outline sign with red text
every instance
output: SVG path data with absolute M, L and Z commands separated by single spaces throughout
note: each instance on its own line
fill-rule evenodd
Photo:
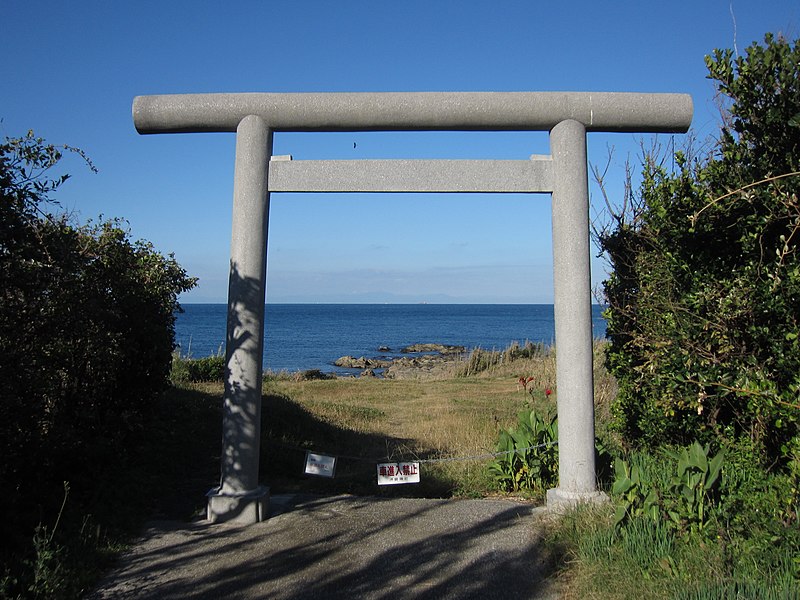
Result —
M 383 463 L 377 465 L 377 469 L 378 485 L 391 485 L 396 484 L 419 483 L 420 477 L 419 462 L 411 462 L 409 463 Z

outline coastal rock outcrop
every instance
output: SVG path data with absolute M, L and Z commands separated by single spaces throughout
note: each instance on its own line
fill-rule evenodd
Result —
M 435 343 L 417 343 L 403 348 L 399 351 L 403 353 L 435 352 L 442 355 L 463 354 L 468 350 L 463 346 L 439 344 Z
M 382 376 L 387 379 L 410 379 L 427 378 L 445 375 L 459 364 L 467 353 L 467 348 L 462 346 L 432 343 L 418 343 L 402 348 L 399 352 L 407 356 L 369 358 L 365 357 L 343 356 L 334 361 L 334 365 L 341 368 L 360 370 L 359 377 L 375 377 Z M 383 350 L 388 348 L 382 346 L 379 350 Z
M 377 369 L 386 368 L 393 364 L 391 360 L 378 359 L 362 357 L 356 358 L 350 355 L 341 357 L 334 362 L 334 365 L 338 367 L 356 369 Z
M 394 360 L 391 366 L 386 369 L 383 374 L 385 379 L 417 379 L 434 377 L 438 375 L 443 375 L 454 368 L 461 360 L 460 355 L 455 354 L 427 354 L 411 357 L 401 357 Z

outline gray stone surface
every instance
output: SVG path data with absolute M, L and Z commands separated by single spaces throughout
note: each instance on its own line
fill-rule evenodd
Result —
M 593 505 L 604 504 L 610 502 L 608 495 L 603 492 L 598 491 L 592 492 L 571 492 L 560 488 L 548 489 L 546 495 L 546 504 L 548 511 L 555 515 L 560 515 L 565 513 L 578 505 L 595 504 Z
M 593 397 L 591 291 L 588 185 L 585 127 L 577 121 L 563 121 L 553 129 L 550 136 L 556 182 L 552 197 L 554 283 L 554 305 L 558 399 L 557 403 L 559 438 L 559 488 L 569 492 L 590 494 L 595 492 L 594 407 Z
M 392 360 L 390 359 L 369 358 L 362 356 L 357 358 L 352 356 L 347 355 L 336 359 L 333 364 L 338 367 L 354 369 L 363 369 L 386 368 L 392 365 Z
M 266 252 L 269 206 L 267 186 L 268 169 L 272 143 L 272 133 L 260 117 L 248 116 L 238 125 L 235 168 L 226 350 L 225 387 L 223 402 L 223 431 L 220 487 L 209 492 L 208 516 L 211 521 L 237 520 L 253 522 L 263 515 L 264 494 L 258 483 L 261 414 L 262 370 L 266 269 Z
M 235 131 L 240 121 L 248 115 L 259 115 L 273 130 L 290 131 L 489 130 L 549 130 L 559 122 L 570 119 L 582 122 L 588 131 L 683 133 L 690 127 L 693 110 L 691 97 L 683 94 L 613 93 L 605 92 L 397 92 L 393 93 L 240 93 L 137 96 L 133 103 L 133 121 L 139 133 L 162 133 Z
M 218 488 L 213 489 L 207 493 L 208 501 L 206 515 L 209 523 L 224 522 L 230 522 L 245 525 L 259 522 L 267 518 L 269 509 L 269 488 L 265 486 L 260 486 L 254 489 L 241 492 L 222 491 Z
M 410 598 L 433 599 L 558 599 L 559 587 L 553 576 L 556 564 L 542 547 L 543 521 L 547 515 L 531 505 L 504 500 L 446 500 L 295 496 L 272 497 L 270 520 L 246 527 L 168 522 L 152 523 L 141 539 L 88 597 L 92 600 L 149 598 L 170 599 L 273 599 L 278 600 L 349 599 L 381 600 Z
M 512 193 L 552 192 L 552 160 L 548 159 L 526 160 L 292 160 L 273 161 L 270 168 L 269 189 L 274 192 L 363 192 Z

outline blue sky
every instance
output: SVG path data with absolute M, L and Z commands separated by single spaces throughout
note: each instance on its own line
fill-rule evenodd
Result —
M 690 93 L 695 105 L 693 130 L 701 140 L 716 132 L 718 115 L 702 58 L 716 47 L 744 49 L 769 31 L 800 37 L 800 5 L 794 0 L 703 0 L 588 2 L 371 1 L 211 2 L 201 1 L 72 2 L 1 0 L 0 27 L 5 50 L 0 99 L 0 135 L 14 137 L 31 129 L 51 142 L 81 147 L 100 169 L 95 175 L 70 158 L 63 168 L 73 176 L 56 197 L 83 221 L 99 216 L 127 218 L 133 237 L 150 240 L 162 253 L 173 253 L 190 274 L 201 278 L 198 288 L 182 296 L 183 302 L 222 302 L 226 300 L 235 137 L 231 134 L 137 135 L 132 123 L 131 102 L 135 95 L 167 93 L 373 91 L 618 91 Z M 346 195 L 274 194 L 271 199 L 267 296 L 269 302 L 551 302 L 553 290 L 549 195 Z M 274 153 L 304 158 L 523 158 L 549 152 L 545 133 L 276 133 Z M 621 194 L 624 161 L 629 157 L 635 160 L 642 137 L 625 134 L 589 134 L 589 162 L 604 166 L 610 146 L 615 149 L 607 181 L 612 197 Z M 593 261 L 594 286 L 605 277 L 602 259 Z M 592 207 L 601 208 L 600 192 L 592 185 Z

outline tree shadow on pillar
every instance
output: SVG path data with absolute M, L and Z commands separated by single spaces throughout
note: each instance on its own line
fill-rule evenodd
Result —
M 263 343 L 264 283 L 258 279 L 241 276 L 236 264 L 231 263 L 229 278 L 228 321 L 226 339 L 226 365 L 223 402 L 223 443 L 221 459 L 221 486 L 228 491 L 240 491 L 252 490 L 258 487 L 258 466 L 261 410 L 261 383 Z

